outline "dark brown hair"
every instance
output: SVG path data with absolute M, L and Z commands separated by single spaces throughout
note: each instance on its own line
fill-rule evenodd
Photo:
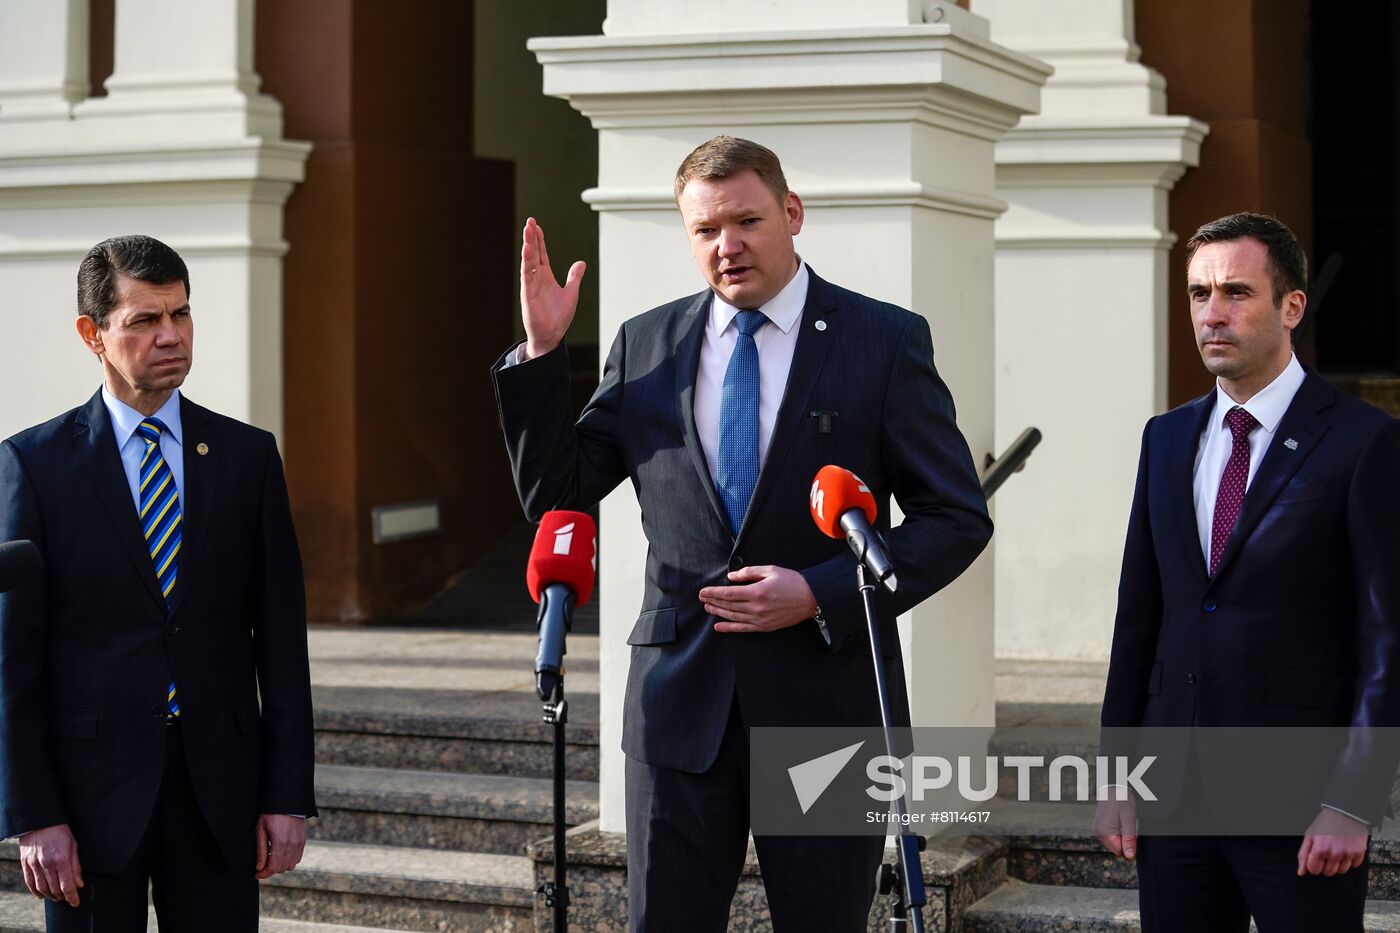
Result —
M 90 317 L 99 328 L 105 328 L 108 315 L 116 303 L 116 275 L 120 273 L 131 278 L 156 284 L 164 284 L 179 280 L 184 284 L 187 299 L 190 293 L 190 282 L 187 267 L 178 253 L 160 241 L 146 235 L 128 235 L 109 238 L 92 247 L 80 264 L 77 277 L 78 315 Z
M 1247 212 L 1241 212 L 1217 219 L 1201 226 L 1187 242 L 1186 257 L 1188 265 L 1200 246 L 1206 243 L 1225 242 L 1248 238 L 1256 239 L 1266 247 L 1273 294 L 1274 306 L 1280 305 L 1285 295 L 1294 290 L 1306 291 L 1308 282 L 1307 257 L 1290 228 L 1271 216 Z

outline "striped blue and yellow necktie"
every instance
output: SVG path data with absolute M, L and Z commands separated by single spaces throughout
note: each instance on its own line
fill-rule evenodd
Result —
M 162 431 L 168 430 L 158 418 L 148 418 L 138 426 L 137 433 L 147 446 L 140 465 L 139 511 L 143 532 L 155 569 L 157 579 L 168 610 L 171 605 L 179 567 L 179 555 L 182 538 L 182 517 L 178 491 L 171 470 L 162 455 L 159 442 Z M 170 716 L 179 718 L 180 708 L 176 698 L 176 685 L 172 679 L 167 688 L 167 705 Z

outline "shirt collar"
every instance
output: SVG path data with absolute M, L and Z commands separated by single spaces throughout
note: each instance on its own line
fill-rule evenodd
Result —
M 809 280 L 807 265 L 798 257 L 798 270 L 786 286 L 772 299 L 759 309 L 772 323 L 785 333 L 789 333 L 799 320 L 805 304 Z M 726 302 L 716 293 L 712 305 L 712 321 L 716 334 L 723 333 L 735 318 L 739 310 Z
M 1288 365 L 1270 384 L 1241 405 L 1260 425 L 1269 435 L 1274 432 L 1307 375 L 1295 355 L 1291 355 Z M 1238 404 L 1217 383 L 1217 400 L 1212 423 L 1222 428 L 1225 414 Z
M 112 423 L 119 449 L 124 447 L 146 416 L 127 405 L 112 395 L 104 384 L 101 390 L 102 398 Z M 170 397 L 153 416 L 161 421 L 177 444 L 182 444 L 182 427 L 180 419 L 180 392 L 176 388 Z

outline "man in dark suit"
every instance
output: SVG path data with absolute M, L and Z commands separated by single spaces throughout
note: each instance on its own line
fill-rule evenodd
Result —
M 1306 259 L 1292 232 L 1271 217 L 1238 213 L 1202 226 L 1188 243 L 1188 289 L 1198 346 L 1218 387 L 1202 398 L 1150 420 L 1145 431 L 1127 538 L 1102 723 L 1106 727 L 1337 727 L 1340 749 L 1314 777 L 1282 760 L 1268 775 L 1224 769 L 1205 732 L 1157 767 L 1150 786 L 1159 799 L 1151 818 L 1164 829 L 1210 813 L 1229 822 L 1226 808 L 1212 805 L 1231 790 L 1254 786 L 1281 798 L 1307 801 L 1294 835 L 1152 835 L 1147 820 L 1139 837 L 1133 800 L 1100 803 L 1095 830 L 1114 853 L 1137 859 L 1144 931 L 1246 931 L 1252 914 L 1261 933 L 1285 930 L 1361 931 L 1366 883 L 1367 834 L 1385 815 L 1394 768 L 1393 751 L 1379 729 L 1400 723 L 1400 437 L 1400 422 L 1330 386 L 1296 361 L 1290 339 L 1306 308 Z
M 147 236 L 109 238 L 92 249 L 79 267 L 77 331 L 103 368 L 103 386 L 87 404 L 0 443 L 0 539 L 31 539 L 43 553 L 43 576 L 0 597 L 0 836 L 18 836 L 25 883 L 46 904 L 49 931 L 145 931 L 148 880 L 162 931 L 252 931 L 257 927 L 258 879 L 295 867 L 305 843 L 304 817 L 314 815 L 312 726 L 303 580 L 280 458 L 272 435 L 194 405 L 179 394 L 192 360 L 193 327 L 186 265 L 171 248 Z
M 532 521 L 549 509 L 590 507 L 626 478 L 636 489 L 649 548 L 643 606 L 628 641 L 633 646 L 624 712 L 630 909 L 634 931 L 723 931 L 745 854 L 748 829 L 748 727 L 879 724 L 876 689 L 851 552 L 844 542 L 822 536 L 809 516 L 808 493 L 817 470 L 831 462 L 852 469 L 872 487 L 898 574 L 899 592 L 879 597 L 879 621 L 898 720 L 909 719 L 895 618 L 957 577 L 984 548 L 992 529 L 966 443 L 956 428 L 952 399 L 933 366 L 929 328 L 920 316 L 828 284 L 803 264 L 792 247 L 804 214 L 772 151 L 746 140 L 718 136 L 693 151 L 677 172 L 675 193 L 698 266 L 710 288 L 627 320 L 613 344 L 600 385 L 577 423 L 570 419 L 564 334 L 573 316 L 584 264 L 574 264 L 562 289 L 554 279 L 540 228 L 532 218 L 525 227 L 521 271 L 525 341 L 494 368 L 502 422 L 522 503 Z M 776 930 L 863 931 L 883 839 L 758 837 L 755 841 Z M 907 516 L 897 528 L 888 528 L 891 496 Z

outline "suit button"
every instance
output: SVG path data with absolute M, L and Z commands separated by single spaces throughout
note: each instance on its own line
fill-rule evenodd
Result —
M 180 630 L 179 626 L 172 625 L 168 625 L 166 630 L 168 635 L 172 636 L 177 635 Z
M 732 571 L 737 571 L 745 565 L 742 557 L 736 555 L 729 560 L 729 569 Z
M 1195 686 L 1197 679 L 1195 673 L 1188 673 L 1186 680 L 1189 686 Z
M 1214 612 L 1217 608 L 1217 602 L 1213 599 L 1206 599 L 1203 605 L 1204 612 Z
M 152 718 L 161 720 L 165 719 L 168 711 L 160 705 L 153 705 L 151 708 Z

